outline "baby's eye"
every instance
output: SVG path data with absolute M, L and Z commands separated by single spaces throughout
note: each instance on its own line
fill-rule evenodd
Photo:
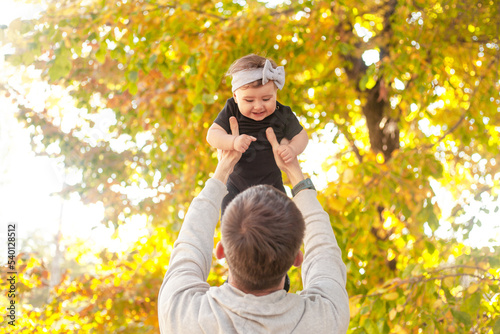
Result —
M 253 102 L 253 100 L 251 100 L 245 99 L 245 101 L 249 103 Z
M 268 99 L 263 99 L 263 101 L 267 102 L 268 100 L 269 102 L 270 98 L 266 98 Z

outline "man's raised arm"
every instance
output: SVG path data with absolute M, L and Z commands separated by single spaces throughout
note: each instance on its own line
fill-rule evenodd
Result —
M 158 316 L 161 333 L 179 333 L 185 324 L 186 317 L 190 303 L 182 302 L 183 300 L 195 298 L 200 296 L 199 292 L 205 292 L 210 288 L 206 281 L 210 271 L 212 259 L 212 252 L 214 247 L 213 236 L 219 217 L 220 208 L 223 197 L 227 194 L 226 182 L 235 165 L 241 157 L 241 153 L 231 149 L 231 151 L 219 151 L 219 161 L 212 178 L 207 181 L 202 191 L 192 202 L 188 210 L 170 257 L 169 266 L 160 290 L 158 298 Z M 237 123 L 235 119 L 231 121 L 232 133 L 238 133 Z
M 350 318 L 349 305 L 349 300 L 346 289 L 346 267 L 342 260 L 341 253 L 331 226 L 329 217 L 320 204 L 316 197 L 316 191 L 307 187 L 301 187 L 305 179 L 297 159 L 286 163 L 279 155 L 279 144 L 272 129 L 268 128 L 266 132 L 267 137 L 273 148 L 274 157 L 279 168 L 286 173 L 294 189 L 294 202 L 302 213 L 306 224 L 304 243 L 305 254 L 302 266 L 302 276 L 304 289 L 300 294 L 306 297 L 310 296 L 312 301 L 317 300 L 318 295 L 322 300 L 323 306 L 318 307 L 318 317 L 329 323 L 327 327 L 332 329 L 332 333 L 345 333 L 348 328 Z

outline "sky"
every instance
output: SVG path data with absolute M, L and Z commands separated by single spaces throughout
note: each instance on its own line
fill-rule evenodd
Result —
M 113 229 L 104 227 L 100 222 L 103 216 L 104 208 L 99 204 L 84 206 L 76 193 L 70 199 L 64 200 L 53 194 L 60 190 L 65 177 L 72 179 L 73 175 L 64 175 L 64 171 L 56 160 L 45 157 L 36 156 L 31 149 L 29 133 L 15 118 L 16 108 L 8 98 L 2 95 L 0 99 L 0 178 L 0 240 L 6 240 L 7 224 L 16 222 L 21 249 L 26 240 L 35 236 L 52 241 L 60 228 L 65 238 L 64 244 L 69 244 L 78 237 L 97 249 L 107 247 L 112 251 L 123 251 L 135 241 L 147 233 L 145 220 L 138 218 L 121 227 L 118 238 L 112 239 Z M 19 4 L 12 0 L 2 0 L 2 11 L 0 11 L 0 25 L 8 25 L 15 17 L 31 18 L 41 9 L 33 5 Z M 483 222 L 483 227 L 474 231 L 469 242 L 473 245 L 485 245 L 489 238 L 493 237 L 500 241 L 500 229 L 495 214 L 488 215 L 481 213 L 477 213 Z M 309 146 L 305 154 L 313 157 L 318 152 L 333 151 L 332 142 L 328 138 L 328 128 L 325 132 L 326 140 L 321 143 L 317 142 Z M 333 171 L 312 179 L 319 189 L 328 182 L 339 176 Z M 445 212 L 451 210 L 449 194 L 437 188 L 438 200 Z M 2 73 L 9 71 L 3 60 L 3 54 L 8 53 L 9 47 L 0 41 L 0 69 Z M 303 166 L 306 171 L 313 172 L 315 163 L 310 159 L 305 159 Z M 6 244 L 0 241 L 0 254 L 6 254 Z M 469 215 L 477 214 L 472 209 Z M 445 222 L 442 230 L 446 230 Z

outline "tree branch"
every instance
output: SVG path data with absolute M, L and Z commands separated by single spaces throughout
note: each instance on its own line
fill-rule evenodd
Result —
M 363 161 L 363 157 L 360 153 L 359 149 L 357 147 L 351 134 L 348 130 L 344 131 L 341 131 L 341 130 L 345 128 L 345 127 L 339 124 L 334 120 L 332 120 L 338 129 L 343 133 L 346 138 L 350 144 L 357 157 L 359 162 L 362 163 Z
M 393 290 L 407 284 L 413 285 L 418 284 L 425 283 L 430 281 L 441 280 L 441 281 L 449 277 L 458 277 L 467 276 L 471 277 L 476 278 L 481 281 L 491 281 L 500 282 L 500 278 L 496 278 L 485 269 L 484 268 L 464 265 L 456 265 L 456 266 L 440 268 L 434 271 L 429 272 L 428 274 L 437 273 L 444 270 L 461 269 L 472 269 L 484 272 L 485 275 L 476 274 L 458 273 L 443 274 L 438 276 L 430 277 L 426 277 L 425 274 L 417 277 L 411 277 L 407 279 L 403 280 L 399 280 L 396 284 L 392 284 L 388 287 L 379 289 L 382 291 L 374 293 L 365 295 L 363 297 L 372 297 L 379 296 L 383 295 L 389 291 Z M 354 295 L 349 298 L 355 297 Z

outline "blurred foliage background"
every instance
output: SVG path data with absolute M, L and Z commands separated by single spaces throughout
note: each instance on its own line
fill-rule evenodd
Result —
M 67 173 L 79 175 L 79 181 L 66 185 L 60 195 L 66 197 L 77 192 L 84 203 L 102 203 L 105 210 L 103 224 L 119 229 L 138 216 L 146 220 L 148 233 L 126 251 L 105 250 L 97 254 L 80 242 L 69 248 L 60 266 L 65 272 L 57 278 L 38 251 L 18 254 L 20 312 L 15 333 L 158 333 L 156 297 L 169 261 L 170 251 L 190 202 L 201 189 L 216 165 L 216 155 L 206 142 L 205 133 L 231 93 L 224 73 L 234 60 L 251 52 L 270 57 L 287 70 L 286 86 L 278 95 L 279 102 L 291 106 L 312 138 L 303 162 L 320 189 L 319 199 L 329 214 L 347 266 L 351 314 L 350 333 L 500 333 L 500 255 L 498 243 L 472 247 L 466 243 L 473 228 L 484 223 L 468 209 L 473 202 L 483 202 L 479 209 L 499 217 L 495 203 L 499 196 L 500 94 L 500 7 L 495 0 L 393 0 L 285 1 L 275 4 L 254 1 L 46 0 L 39 18 L 14 21 L 2 31 L 4 43 L 11 43 L 16 52 L 5 59 L 23 81 L 2 80 L 0 90 L 17 105 L 19 119 L 30 132 L 35 153 L 59 159 Z M 215 261 L 208 283 L 218 285 L 225 281 L 225 266 Z M 291 271 L 292 292 L 301 291 L 300 268 Z M 29 94 L 45 94 L 43 108 L 33 105 Z M 2 330 L 12 333 L 4 316 L 0 315 Z M 33 83 L 33 79 L 47 84 L 43 92 Z M 98 256 L 99 262 L 86 262 L 89 253 Z M 439 201 L 442 193 L 448 194 L 447 201 Z

